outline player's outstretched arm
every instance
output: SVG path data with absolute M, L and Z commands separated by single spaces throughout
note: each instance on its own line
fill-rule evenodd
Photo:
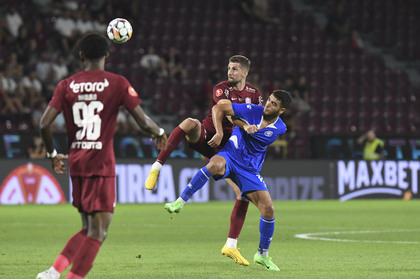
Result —
M 163 128 L 160 128 L 150 117 L 146 115 L 141 106 L 136 106 L 130 113 L 142 129 L 143 130 L 152 135 L 152 138 L 155 139 L 155 143 L 158 149 L 166 149 L 167 143 L 167 137 Z
M 224 116 L 227 115 L 233 116 L 234 112 L 230 101 L 225 99 L 221 99 L 212 109 L 212 118 L 213 122 L 216 132 L 212 139 L 207 143 L 213 148 L 219 146 L 223 138 L 223 128 L 222 121 Z
M 234 125 L 239 127 L 240 128 L 244 130 L 249 134 L 255 133 L 259 130 L 258 129 L 255 125 L 250 125 L 248 124 L 244 121 L 238 118 L 232 118 L 232 121 L 231 121 Z
M 52 131 L 51 126 L 54 120 L 59 113 L 56 109 L 48 105 L 40 121 L 40 132 L 42 139 L 47 151 L 47 156 L 51 161 L 52 168 L 56 174 L 64 174 L 66 169 L 63 160 L 68 158 L 68 155 L 61 154 L 57 154 L 57 152 L 54 147 L 52 140 Z

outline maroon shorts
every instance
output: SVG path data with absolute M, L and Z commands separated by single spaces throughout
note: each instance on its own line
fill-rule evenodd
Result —
M 116 199 L 116 182 L 115 177 L 94 176 L 88 177 L 72 176 L 72 189 L 73 205 L 81 212 L 90 213 L 98 211 L 114 212 L 115 203 Z
M 205 129 L 204 125 L 201 125 L 201 132 L 199 140 L 195 143 L 189 143 L 189 146 L 194 150 L 195 150 L 204 156 L 208 159 L 209 159 L 219 152 L 226 143 L 230 137 L 231 133 L 231 131 L 224 131 L 224 135 L 222 140 L 221 142 L 221 146 L 215 149 L 208 145 L 208 141 L 211 140 L 215 133 L 206 129 Z

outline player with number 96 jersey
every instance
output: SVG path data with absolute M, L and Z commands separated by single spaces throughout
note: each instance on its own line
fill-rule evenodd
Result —
M 115 176 L 115 159 L 113 147 L 113 138 L 116 121 L 120 106 L 123 105 L 129 112 L 142 102 L 136 92 L 125 77 L 105 71 L 97 71 L 82 71 L 64 80 L 59 83 L 49 104 L 51 106 L 63 113 L 66 123 L 68 138 L 70 175 L 75 176 L 90 176 L 94 175 L 103 176 Z

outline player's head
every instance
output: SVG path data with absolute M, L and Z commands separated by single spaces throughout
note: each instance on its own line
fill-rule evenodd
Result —
M 239 82 L 243 82 L 245 81 L 249 71 L 251 63 L 249 59 L 247 57 L 240 55 L 235 55 L 231 57 L 230 56 L 228 67 L 228 81 L 231 85 L 235 85 L 239 83 Z
M 264 116 L 272 117 L 276 117 L 282 114 L 289 106 L 292 100 L 290 93 L 284 90 L 274 90 L 270 96 L 268 98 L 264 108 Z
M 230 56 L 229 63 L 239 63 L 241 67 L 242 68 L 247 71 L 249 71 L 251 65 L 251 61 L 246 57 L 242 55 L 235 55 L 231 57 Z
M 373 129 L 369 129 L 371 130 L 367 131 L 366 136 L 368 141 L 372 142 L 373 141 L 376 139 L 376 134 L 374 130 Z
M 83 57 L 88 60 L 97 60 L 108 55 L 108 40 L 103 36 L 99 34 L 95 33 L 91 33 L 84 35 L 79 44 L 80 52 L 80 54 L 83 60 Z

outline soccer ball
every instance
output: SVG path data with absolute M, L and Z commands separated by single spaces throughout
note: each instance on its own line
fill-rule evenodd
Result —
M 107 30 L 107 34 L 110 40 L 111 40 L 115 43 L 121 44 L 126 42 L 131 38 L 132 34 L 132 27 L 130 23 L 126 19 L 120 18 L 114 18 L 108 25 Z

